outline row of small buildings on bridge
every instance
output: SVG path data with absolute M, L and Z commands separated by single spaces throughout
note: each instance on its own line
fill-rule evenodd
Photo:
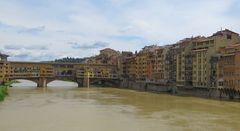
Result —
M 118 79 L 119 77 L 117 66 L 113 65 L 101 64 L 86 64 L 68 63 L 46 62 L 25 62 L 11 61 L 7 61 L 8 56 L 4 54 L 0 54 L 0 84 L 7 81 L 15 79 L 24 79 L 31 80 L 37 83 L 36 81 L 38 81 L 42 78 L 50 80 L 57 80 L 55 79 L 63 80 L 68 80 L 76 82 L 77 80 L 82 79 L 88 78 L 101 79 Z
M 186 87 L 211 88 L 229 88 L 234 89 L 240 91 L 240 35 L 227 29 L 219 31 L 208 37 L 201 36 L 189 38 L 184 39 L 176 43 L 171 45 L 161 46 L 154 45 L 145 47 L 139 52 L 134 54 L 130 52 L 122 52 L 120 60 L 121 62 L 121 74 L 123 78 L 127 78 L 134 81 L 142 81 L 155 83 L 159 83 L 163 85 L 175 85 L 179 87 L 183 86 Z
M 4 81 L 5 81 L 9 80 L 5 77 L 6 75 L 6 67 L 9 65 L 5 62 L 7 62 L 8 55 L 4 54 L 3 55 L 0 51 L 0 84 Z

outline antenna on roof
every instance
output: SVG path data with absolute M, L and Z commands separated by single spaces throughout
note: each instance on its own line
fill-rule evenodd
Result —
M 222 32 L 222 28 L 221 26 L 221 30 Z

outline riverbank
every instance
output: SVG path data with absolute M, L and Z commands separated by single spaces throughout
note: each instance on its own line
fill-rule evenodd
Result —
M 240 95 L 239 91 L 238 93 L 222 89 L 212 88 L 205 88 L 189 87 L 185 87 L 181 86 L 181 87 L 174 85 L 164 84 L 154 83 L 138 82 L 125 80 L 120 84 L 120 88 L 136 90 L 140 91 L 144 91 L 158 93 L 164 93 L 179 96 L 191 96 L 204 98 L 215 99 L 227 100 L 232 99 L 238 99 L 239 101 Z
M 0 101 L 3 101 L 4 99 L 8 94 L 8 90 L 7 86 L 3 85 L 0 85 Z
M 5 83 L 1 85 L 0 86 L 0 101 L 3 101 L 8 94 L 8 88 L 11 87 L 12 84 L 14 83 L 18 83 L 18 81 L 10 81 Z

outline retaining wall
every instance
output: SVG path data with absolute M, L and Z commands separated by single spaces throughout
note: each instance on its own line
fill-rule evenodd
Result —
M 123 80 L 120 85 L 120 89 L 121 88 L 131 89 L 141 91 L 146 91 L 160 93 L 167 93 L 175 95 L 184 96 L 192 96 L 208 98 L 219 99 L 229 99 L 229 97 L 228 95 L 221 92 L 217 89 L 211 88 L 205 88 L 187 87 L 179 87 L 172 85 L 165 85 L 157 84 L 142 82 L 138 82 L 126 80 Z

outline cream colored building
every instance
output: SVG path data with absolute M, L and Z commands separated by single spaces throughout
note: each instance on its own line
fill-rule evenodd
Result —
M 209 87 L 211 86 L 210 79 L 211 71 L 211 67 L 210 60 L 213 55 L 215 55 L 220 48 L 225 47 L 228 45 L 236 43 L 240 40 L 239 34 L 238 34 L 226 29 L 227 30 L 220 31 L 216 33 L 209 37 L 200 37 L 192 42 L 192 52 L 191 50 L 193 61 L 193 86 L 196 87 Z

